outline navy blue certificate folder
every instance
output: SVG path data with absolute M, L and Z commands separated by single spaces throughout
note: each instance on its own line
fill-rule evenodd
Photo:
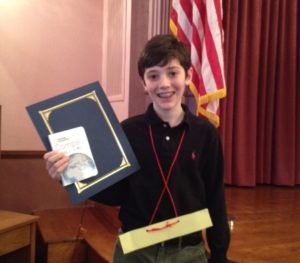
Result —
M 98 82 L 95 82 L 26 107 L 30 117 L 33 122 L 40 137 L 47 150 L 50 151 L 51 147 L 48 138 L 49 134 L 54 133 L 81 126 L 85 129 L 94 159 L 98 170 L 98 175 L 65 187 L 70 197 L 72 203 L 76 204 L 81 202 L 121 180 L 133 173 L 139 169 L 139 165 L 133 151 L 121 126 L 106 96 Z

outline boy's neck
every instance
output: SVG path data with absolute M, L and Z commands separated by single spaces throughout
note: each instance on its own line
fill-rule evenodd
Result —
M 169 111 L 159 111 L 154 108 L 154 109 L 157 114 L 163 121 L 167 122 L 170 126 L 171 127 L 175 127 L 179 125 L 182 121 L 184 117 L 184 112 L 182 107 L 181 106 L 173 110 Z

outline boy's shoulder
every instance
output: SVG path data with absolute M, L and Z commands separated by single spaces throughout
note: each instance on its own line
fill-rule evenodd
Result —
M 189 115 L 188 117 L 191 123 L 192 123 L 192 127 L 211 130 L 216 130 L 215 126 L 207 119 L 205 117 L 201 116 L 197 116 L 191 113 L 187 114 Z
M 190 111 L 186 111 L 186 120 L 189 124 L 190 127 L 193 132 L 204 134 L 207 133 L 212 135 L 218 133 L 218 131 L 216 127 L 208 120 L 205 117 L 193 115 Z M 135 132 L 140 131 L 145 129 L 145 127 L 148 127 L 146 113 L 136 115 L 128 118 L 122 121 L 121 124 L 124 130 L 127 131 Z
M 129 139 L 134 139 L 141 134 L 145 133 L 147 125 L 145 119 L 145 114 L 138 114 L 140 115 L 133 116 L 126 119 L 121 122 L 121 125 L 124 131 L 128 138 Z
M 121 125 L 127 135 L 130 134 L 135 134 L 138 132 L 139 132 L 145 128 L 146 123 L 145 119 L 145 114 L 140 114 L 128 118 L 126 119 L 121 122 Z

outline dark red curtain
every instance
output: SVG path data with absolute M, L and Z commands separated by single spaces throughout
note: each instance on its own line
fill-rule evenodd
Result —
M 300 183 L 300 110 L 300 40 L 300 3 L 296 0 L 223 0 L 224 18 L 223 22 L 225 37 L 225 68 L 227 83 L 227 97 L 221 100 L 221 124 L 220 131 L 224 146 L 225 162 L 225 183 L 240 186 L 254 186 L 258 184 L 268 184 L 293 186 Z

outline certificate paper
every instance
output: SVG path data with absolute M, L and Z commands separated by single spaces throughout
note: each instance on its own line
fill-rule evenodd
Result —
M 209 214 L 208 209 L 204 209 L 195 212 L 174 218 L 157 223 L 121 234 L 119 237 L 124 254 L 162 242 L 168 240 L 178 237 L 193 233 L 212 226 L 212 222 Z
M 85 131 L 86 130 L 82 127 L 75 128 L 55 133 L 49 135 L 49 141 L 53 150 L 57 150 L 64 153 L 65 155 L 69 157 L 69 162 L 67 167 L 64 171 L 62 175 L 62 182 L 64 186 L 72 184 L 76 182 L 84 180 L 97 175 L 98 171 L 95 163 Z

